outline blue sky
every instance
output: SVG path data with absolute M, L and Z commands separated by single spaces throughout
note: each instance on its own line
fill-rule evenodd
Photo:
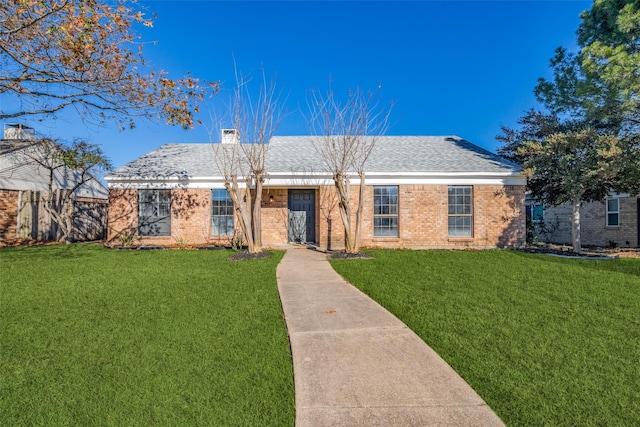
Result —
M 305 110 L 309 90 L 327 91 L 330 76 L 336 96 L 341 97 L 351 88 L 379 91 L 383 99 L 395 102 L 390 135 L 457 135 L 494 152 L 500 144 L 495 140 L 501 125 L 514 126 L 524 111 L 536 105 L 532 91 L 538 77 L 549 76 L 549 60 L 558 46 L 574 48 L 580 12 L 591 7 L 591 1 L 373 1 L 278 1 L 155 1 L 141 0 L 141 4 L 157 16 L 153 29 L 138 28 L 145 41 L 158 41 L 145 46 L 145 56 L 155 67 L 167 70 L 172 78 L 190 71 L 193 76 L 223 83 L 219 94 L 202 106 L 202 120 L 208 124 L 208 111 L 223 109 L 234 83 L 234 57 L 240 72 L 257 76 L 263 64 L 268 76 L 276 75 L 278 84 L 288 96 L 287 103 L 289 113 L 276 134 L 303 135 L 310 133 L 299 107 Z M 70 139 L 81 137 L 102 145 L 116 168 L 168 142 L 209 142 L 207 130 L 201 127 L 188 131 L 158 123 L 139 122 L 136 129 L 119 132 L 114 128 L 98 128 L 83 123 L 76 117 L 66 114 L 51 122 L 25 121 L 42 134 Z

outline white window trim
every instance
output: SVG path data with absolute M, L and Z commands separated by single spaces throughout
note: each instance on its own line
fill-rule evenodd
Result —
M 525 209 L 527 208 L 531 208 L 531 221 L 534 223 L 540 223 L 544 222 L 545 213 L 544 204 L 541 202 L 535 202 L 531 201 L 531 202 L 527 201 L 525 205 Z M 539 219 L 535 219 L 535 207 L 539 206 L 542 208 L 541 213 L 542 214 L 540 218 Z
M 214 202 L 216 201 L 214 197 L 214 191 L 222 189 L 217 189 L 213 188 L 215 189 L 211 189 L 211 236 L 215 238 L 220 238 L 231 237 L 234 235 L 236 226 L 235 221 L 235 213 L 232 209 L 233 214 L 229 215 L 214 215 Z M 228 233 L 224 234 L 216 234 L 214 228 L 214 217 L 224 218 L 229 218 L 229 217 L 233 218 L 233 224 L 231 228 Z M 228 197 L 224 201 L 226 202 L 231 200 L 228 190 L 224 189 Z
M 452 217 L 470 217 L 470 234 L 466 235 L 452 235 L 450 230 L 448 227 L 448 239 L 473 239 L 475 236 L 475 191 L 474 186 L 468 185 L 449 185 L 447 188 L 447 196 L 448 196 L 450 188 L 455 187 L 466 188 L 470 189 L 471 193 L 470 214 L 449 214 L 448 211 L 450 205 L 448 201 L 447 206 L 447 221 Z
M 611 228 L 619 228 L 620 226 L 620 197 L 610 197 L 605 200 L 605 209 L 606 227 Z M 611 214 L 617 214 L 618 220 L 618 224 L 614 224 L 614 225 L 609 224 L 609 215 Z M 617 202 L 617 210 L 613 211 L 609 211 L 609 201 L 612 200 L 616 200 Z
M 399 238 L 400 234 L 400 223 L 399 219 L 400 213 L 399 207 L 400 203 L 399 199 L 400 195 L 399 186 L 393 185 L 374 185 L 374 194 L 373 198 L 374 202 L 374 208 L 373 219 L 374 217 L 373 226 L 373 237 L 376 239 L 383 239 L 388 238 L 395 239 Z M 375 214 L 375 187 L 391 187 L 395 188 L 396 192 L 396 214 Z M 383 217 L 391 218 L 395 217 L 397 222 L 396 235 L 376 235 L 375 219 L 378 218 L 385 218 Z

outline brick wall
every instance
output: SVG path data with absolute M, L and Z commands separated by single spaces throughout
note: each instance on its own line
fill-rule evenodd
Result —
M 212 239 L 210 234 L 211 232 L 211 189 L 175 189 L 171 191 L 171 242 L 168 244 L 210 244 Z
M 373 186 L 365 187 L 361 240 L 362 247 L 409 248 L 462 248 L 516 247 L 524 245 L 525 233 L 524 186 L 479 185 L 473 187 L 474 232 L 471 238 L 449 238 L 448 233 L 448 187 L 444 185 L 399 185 L 399 237 L 373 237 Z M 332 185 L 316 189 L 316 234 L 318 244 L 324 248 L 339 249 L 344 248 L 344 227 L 339 213 L 335 189 Z M 286 223 L 282 223 L 282 228 L 278 229 L 279 220 L 267 221 L 263 213 L 263 241 L 264 245 L 286 243 Z M 286 216 L 287 190 L 278 190 L 277 203 L 279 216 Z M 359 187 L 355 186 L 351 188 L 352 217 L 353 227 L 355 227 L 355 211 L 359 197 Z M 269 230 L 265 226 L 266 222 L 270 224 Z
M 130 235 L 137 235 L 138 199 L 138 192 L 134 189 L 109 189 L 108 221 L 107 226 L 107 242 L 111 244 L 116 244 Z
M 370 247 L 417 248 L 473 248 L 516 247 L 524 245 L 525 234 L 524 186 L 478 185 L 473 186 L 473 228 L 472 237 L 448 237 L 448 185 L 400 185 L 398 190 L 399 230 L 397 238 L 373 237 L 373 186 L 368 186 L 365 193 L 365 204 L 362 234 L 362 246 Z
M 171 189 L 171 236 L 138 236 L 138 189 L 109 189 L 109 200 L 108 243 L 112 245 L 118 245 L 122 243 L 125 236 L 133 234 L 135 238 L 135 244 L 166 246 L 197 245 L 218 245 L 227 246 L 230 242 L 230 237 L 219 237 L 211 236 L 211 189 Z
M 288 235 L 287 231 L 288 225 L 288 189 L 267 189 L 263 190 L 262 201 L 262 212 L 261 216 L 262 228 L 262 237 L 263 245 L 279 245 L 286 244 L 288 240 Z
M 637 204 L 638 197 L 624 197 L 619 199 L 619 206 L 620 210 L 618 227 L 607 227 L 606 222 L 606 215 L 605 204 L 600 202 L 583 203 L 580 210 L 581 220 L 581 241 L 583 245 L 589 245 L 605 247 L 614 244 L 618 247 L 640 247 L 638 239 L 638 213 Z M 572 207 L 569 203 L 554 207 L 545 207 L 543 223 L 536 227 L 538 239 L 544 242 L 572 245 Z
M 0 245 L 13 243 L 17 238 L 17 230 L 18 210 L 19 194 L 19 190 L 0 190 Z
M 472 238 L 449 238 L 448 233 L 448 194 L 446 185 L 399 185 L 399 236 L 391 238 L 373 237 L 373 186 L 365 187 L 361 243 L 363 247 L 414 248 L 476 248 L 521 246 L 524 242 L 525 230 L 524 207 L 524 186 L 473 186 L 474 233 Z M 171 193 L 172 202 L 171 236 L 137 237 L 137 243 L 163 246 L 229 244 L 229 238 L 217 239 L 211 236 L 211 191 L 207 189 L 174 189 Z M 316 188 L 316 235 L 319 246 L 337 249 L 344 248 L 344 228 L 339 213 L 334 186 Z M 265 247 L 287 244 L 288 202 L 288 189 L 267 189 L 263 191 L 262 210 L 262 240 Z M 108 241 L 117 245 L 121 236 L 132 232 L 137 235 L 138 196 L 136 190 L 110 190 Z M 355 185 L 352 189 L 352 220 L 355 225 L 355 211 L 359 195 L 359 188 Z

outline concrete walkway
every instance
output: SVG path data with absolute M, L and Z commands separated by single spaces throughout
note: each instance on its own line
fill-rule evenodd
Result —
M 399 320 L 357 289 L 343 280 L 331 267 L 324 253 L 309 248 L 290 246 L 277 269 L 278 285 L 291 342 L 295 381 L 296 427 L 347 426 L 420 426 L 444 425 L 467 426 L 504 426 L 501 421 L 467 383 L 428 346 Z

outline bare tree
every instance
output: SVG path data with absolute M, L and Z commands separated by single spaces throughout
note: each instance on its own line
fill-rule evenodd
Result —
M 336 99 L 331 88 L 326 95 L 313 91 L 308 101 L 310 113 L 309 121 L 312 133 L 316 136 L 314 146 L 318 154 L 332 175 L 337 194 L 339 211 L 345 229 L 345 252 L 350 253 L 359 253 L 365 183 L 365 165 L 380 136 L 388 131 L 390 114 L 394 103 L 385 108 L 372 92 L 365 93 L 359 89 L 349 92 L 346 102 L 343 103 Z M 355 224 L 352 223 L 351 186 L 352 177 L 359 177 L 359 196 L 355 214 Z
M 213 146 L 217 165 L 224 178 L 226 188 L 233 202 L 237 221 L 243 232 L 249 253 L 258 253 L 262 251 L 261 228 L 261 210 L 263 185 L 268 176 L 266 161 L 269 145 L 269 141 L 276 131 L 284 115 L 283 105 L 280 101 L 281 93 L 277 91 L 275 81 L 267 81 L 263 69 L 261 82 L 256 96 L 252 93 L 251 80 L 236 72 L 237 85 L 234 91 L 231 109 L 233 129 L 222 129 L 222 140 Z
M 100 173 L 111 169 L 111 163 L 98 146 L 77 140 L 69 144 L 64 144 L 48 139 L 43 139 L 22 150 L 18 156 L 18 163 L 36 165 L 47 173 L 47 192 L 42 197 L 44 209 L 50 216 L 60 231 L 59 241 L 70 241 L 73 229 L 73 209 L 77 190 L 94 180 Z

